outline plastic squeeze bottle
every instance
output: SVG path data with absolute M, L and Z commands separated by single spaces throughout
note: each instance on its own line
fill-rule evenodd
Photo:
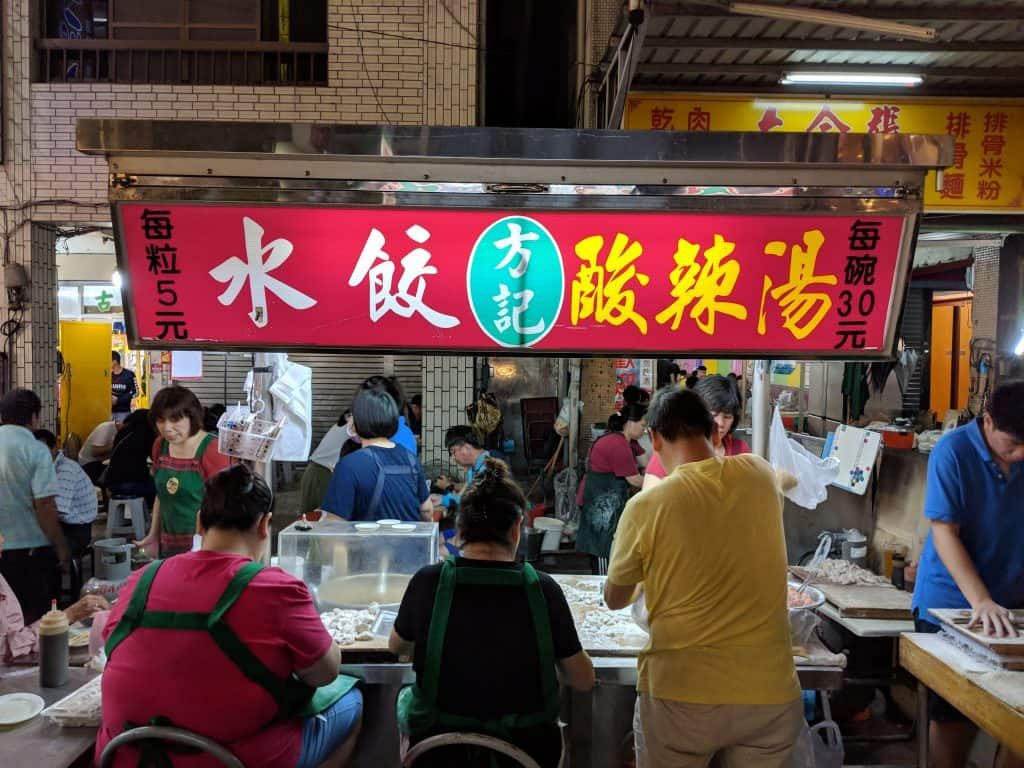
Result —
M 65 613 L 57 609 L 55 599 L 51 604 L 51 610 L 43 616 L 39 623 L 40 649 L 39 657 L 40 683 L 41 687 L 59 687 L 67 683 L 69 666 L 69 624 Z

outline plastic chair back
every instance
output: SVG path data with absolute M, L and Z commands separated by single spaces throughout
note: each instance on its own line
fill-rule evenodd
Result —
M 123 732 L 111 740 L 105 747 L 98 763 L 98 768 L 111 768 L 116 751 L 124 746 L 134 744 L 146 740 L 158 740 L 199 750 L 217 760 L 226 768 L 246 768 L 236 756 L 223 746 L 206 737 L 184 729 L 161 726 L 141 726 Z
M 521 749 L 503 740 L 482 734 L 472 733 L 462 733 L 454 732 L 430 737 L 419 742 L 408 751 L 402 763 L 402 768 L 413 768 L 417 760 L 425 754 L 435 749 L 454 746 L 473 746 L 480 747 L 515 760 L 523 768 L 541 768 L 531 756 Z

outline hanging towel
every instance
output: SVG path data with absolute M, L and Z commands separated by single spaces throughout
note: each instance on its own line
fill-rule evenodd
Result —
M 273 411 L 275 419 L 285 419 L 273 458 L 280 461 L 306 461 L 310 454 L 312 434 L 312 371 L 309 367 L 289 362 L 284 354 L 280 356 L 285 359 L 274 361 L 275 377 L 269 389 L 273 399 Z

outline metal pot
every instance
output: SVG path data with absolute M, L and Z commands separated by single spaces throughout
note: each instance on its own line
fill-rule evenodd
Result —
M 518 553 L 519 559 L 529 562 L 533 562 L 539 559 L 541 552 L 541 548 L 545 532 L 525 525 L 521 527 L 521 534 Z

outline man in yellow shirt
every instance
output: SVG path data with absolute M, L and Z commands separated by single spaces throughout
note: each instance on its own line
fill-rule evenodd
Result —
M 650 640 L 639 659 L 638 696 L 634 723 L 639 768 L 704 768 L 713 755 L 719 754 L 726 768 L 781 768 L 786 765 L 802 725 L 800 692 L 793 661 L 787 614 L 786 556 L 781 500 L 773 467 L 758 456 L 716 457 L 710 436 L 715 426 L 709 411 L 695 391 L 670 387 L 657 393 L 647 414 L 654 448 L 668 473 L 663 483 L 634 497 L 625 508 L 614 540 L 605 591 L 607 607 L 618 610 L 632 602 L 638 584 L 643 583 L 649 615 Z

